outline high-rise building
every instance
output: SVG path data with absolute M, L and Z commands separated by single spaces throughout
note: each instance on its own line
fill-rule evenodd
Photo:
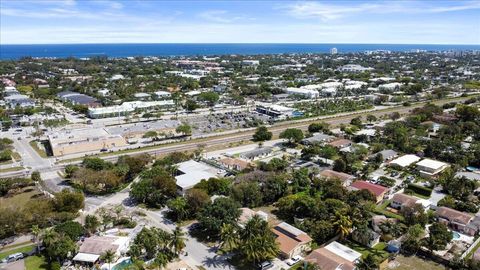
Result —
M 331 54 L 334 55 L 338 53 L 338 52 L 337 48 L 331 48 L 330 51 Z

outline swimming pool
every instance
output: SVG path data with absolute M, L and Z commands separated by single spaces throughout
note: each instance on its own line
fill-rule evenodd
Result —
M 111 269 L 112 270 L 122 270 L 126 268 L 133 263 L 131 259 L 129 258 L 124 259 L 126 260 L 121 261 L 121 262 L 114 265 Z
M 452 232 L 453 240 L 457 240 L 460 239 L 461 235 L 457 232 L 454 231 Z

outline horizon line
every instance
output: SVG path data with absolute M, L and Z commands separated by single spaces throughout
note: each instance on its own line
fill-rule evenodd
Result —
M 480 46 L 480 43 L 476 44 L 440 43 L 333 43 L 329 42 L 325 43 L 307 42 L 245 42 L 122 42 L 116 43 L 106 42 L 104 43 L 0 43 L 0 46 L 42 45 L 128 45 L 143 44 L 141 45 L 149 44 L 153 45 L 170 44 L 178 44 L 187 45 L 204 44 L 208 45 L 209 44 L 233 45 L 237 44 L 248 45 L 264 44 L 275 45 L 289 44 L 296 45 L 294 44 L 301 45 L 421 45 L 460 46 Z

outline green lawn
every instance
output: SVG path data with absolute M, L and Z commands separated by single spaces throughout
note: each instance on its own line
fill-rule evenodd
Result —
M 4 259 L 5 258 L 9 255 L 16 253 L 22 253 L 31 251 L 34 247 L 36 245 L 32 244 L 27 246 L 14 249 L 3 252 L 0 252 L 0 260 Z
M 36 270 L 49 269 L 44 256 L 30 256 L 25 259 L 25 266 L 26 270 Z
M 385 250 L 387 244 L 383 242 L 381 242 L 376 245 L 372 248 L 367 247 L 352 241 L 348 241 L 347 240 L 346 245 L 353 249 L 362 254 L 362 258 L 364 258 L 370 254 L 374 255 L 379 260 L 377 261 L 381 262 L 388 258 L 390 254 L 386 251 Z
M 405 220 L 404 219 L 404 217 L 402 216 L 391 212 L 386 209 L 389 205 L 391 201 L 390 200 L 386 200 L 385 202 L 380 205 L 377 206 L 374 211 L 377 214 L 384 215 L 387 217 L 391 218 L 395 218 L 401 221 Z

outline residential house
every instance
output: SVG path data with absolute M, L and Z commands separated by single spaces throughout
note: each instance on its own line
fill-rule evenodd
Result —
M 93 266 L 106 251 L 110 251 L 114 252 L 116 257 L 120 256 L 128 251 L 129 243 L 129 237 L 107 236 L 93 236 L 83 240 L 80 245 L 78 252 L 73 259 L 73 261 L 82 264 Z
M 309 255 L 305 257 L 305 261 L 318 265 L 320 269 L 325 270 L 353 270 L 357 269 L 356 264 L 360 261 L 361 253 L 358 252 L 346 246 L 334 241 L 326 246 L 312 251 Z
M 405 168 L 413 164 L 421 159 L 421 158 L 415 155 L 409 154 L 407 154 L 393 160 L 388 164 L 391 166 Z
M 259 148 L 245 152 L 244 152 L 240 154 L 240 158 L 242 158 L 248 160 L 255 160 L 266 157 L 273 151 L 273 148 L 271 147 L 261 147 L 263 148 Z
M 278 243 L 280 251 L 282 257 L 289 258 L 303 253 L 310 250 L 310 243 L 312 242 L 312 238 L 304 232 L 293 226 L 285 222 L 282 222 L 272 228 L 272 232 L 276 235 L 276 242 Z
M 406 194 L 400 193 L 395 193 L 393 197 L 390 204 L 391 207 L 396 209 L 400 209 L 405 206 L 409 206 L 410 207 L 415 205 L 419 199 L 415 197 Z
M 384 196 L 388 193 L 389 189 L 380 185 L 375 184 L 364 181 L 356 181 L 351 184 L 349 188 L 352 190 L 364 190 L 364 189 L 369 191 L 375 196 L 377 203 L 383 200 Z
M 329 169 L 327 169 L 322 171 L 317 175 L 320 177 L 322 177 L 328 179 L 336 179 L 341 181 L 345 187 L 350 186 L 353 181 L 356 177 L 352 175 L 341 172 L 334 171 Z
M 352 145 L 352 141 L 351 141 L 347 139 L 339 139 L 332 141 L 327 144 L 329 145 L 339 149 L 342 148 L 348 147 Z
M 450 166 L 448 164 L 443 162 L 430 159 L 424 159 L 417 163 L 416 162 L 416 167 L 422 176 L 428 177 L 432 177 L 436 176 L 444 170 Z
M 304 138 L 306 139 L 302 140 L 302 144 L 309 145 L 317 143 L 323 143 L 332 141 L 335 137 L 326 134 L 320 133 L 315 133 L 312 137 Z
M 220 159 L 218 162 L 223 166 L 231 170 L 241 171 L 246 169 L 249 168 L 250 164 L 249 162 L 234 158 L 227 157 Z
M 380 242 L 380 234 L 368 228 L 368 229 L 364 230 L 361 230 L 357 229 L 353 231 L 351 236 L 353 240 L 365 246 L 367 246 L 371 248 Z
M 268 214 L 262 211 L 255 211 L 249 208 L 240 208 L 241 212 L 241 214 L 239 218 L 238 219 L 238 224 L 240 227 L 244 227 L 247 222 L 255 216 L 259 216 L 262 220 L 267 221 L 268 221 Z
M 370 156 L 369 159 L 372 159 L 376 158 L 377 155 L 380 155 L 382 159 L 383 162 L 386 162 L 391 160 L 397 157 L 398 155 L 398 153 L 396 151 L 389 149 L 385 150 L 383 150 Z
M 469 226 L 470 222 L 474 219 L 474 216 L 470 214 L 453 209 L 446 207 L 437 207 L 435 214 L 439 221 L 450 226 L 454 230 L 464 233 L 468 235 L 475 235 L 478 231 L 478 227 L 474 226 Z

